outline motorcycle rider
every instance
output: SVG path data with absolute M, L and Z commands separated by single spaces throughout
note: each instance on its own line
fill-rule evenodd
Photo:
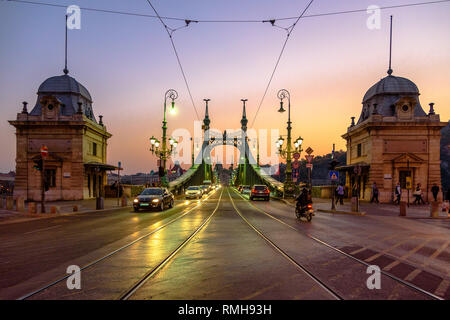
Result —
M 296 199 L 297 203 L 297 207 L 303 208 L 304 207 L 310 203 L 311 203 L 310 197 L 306 188 L 303 188 L 302 191 Z

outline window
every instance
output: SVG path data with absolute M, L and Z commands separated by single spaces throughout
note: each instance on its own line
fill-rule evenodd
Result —
M 56 187 L 56 169 L 45 169 L 45 180 L 50 188 L 55 187 Z
M 361 157 L 362 153 L 362 147 L 361 143 L 357 145 L 357 157 Z
M 97 144 L 95 143 L 93 143 L 93 155 L 96 156 L 97 154 Z
M 399 180 L 402 189 L 405 189 L 406 187 L 406 177 L 411 177 L 411 171 L 409 170 L 401 170 L 399 173 Z

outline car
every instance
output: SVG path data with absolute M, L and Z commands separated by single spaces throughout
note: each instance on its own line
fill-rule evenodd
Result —
M 185 198 L 188 199 L 198 199 L 202 198 L 203 194 L 203 190 L 199 187 L 201 186 L 190 186 L 186 189 L 185 194 Z
M 241 185 L 239 185 L 238 188 L 237 188 L 240 193 L 241 191 L 243 186 Z
M 203 194 L 208 194 L 209 192 L 209 186 L 207 185 L 202 185 L 199 187 L 203 190 Z
M 241 193 L 244 194 L 250 194 L 251 192 L 251 187 L 248 185 L 243 185 L 241 189 Z
M 133 201 L 133 207 L 135 212 L 137 212 L 141 209 L 149 209 L 156 208 L 163 212 L 167 208 L 172 208 L 174 205 L 174 195 L 165 188 L 154 187 L 150 188 L 145 188 Z
M 250 200 L 253 200 L 257 198 L 261 198 L 265 200 L 265 201 L 269 201 L 270 199 L 270 191 L 266 185 L 254 185 L 252 190 L 251 191 L 250 196 Z

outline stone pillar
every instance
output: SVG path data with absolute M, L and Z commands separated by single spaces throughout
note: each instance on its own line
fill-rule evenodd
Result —
M 50 207 L 50 212 L 51 214 L 55 214 L 60 213 L 59 207 L 58 206 L 54 206 L 54 205 Z
M 14 204 L 14 200 L 12 196 L 7 196 L 6 199 L 6 209 L 9 210 L 13 210 Z
M 406 216 L 406 202 L 404 201 L 400 201 L 400 214 L 398 215 L 402 216 Z
M 121 198 L 121 205 L 122 207 L 126 207 L 128 204 L 128 200 L 126 195 L 123 195 Z
M 16 211 L 20 212 L 24 212 L 25 210 L 25 205 L 24 198 L 22 197 L 18 197 L 16 200 Z
M 431 201 L 430 212 L 430 217 L 435 218 L 437 218 L 439 215 L 439 202 L 437 201 Z
M 36 214 L 36 202 L 28 202 L 28 213 L 31 214 Z

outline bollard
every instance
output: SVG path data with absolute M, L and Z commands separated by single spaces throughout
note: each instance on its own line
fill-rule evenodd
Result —
M 125 195 L 124 194 L 121 198 L 121 205 L 122 207 L 126 207 L 128 204 L 127 196 Z
M 20 212 L 24 212 L 25 210 L 25 205 L 24 198 L 22 197 L 18 197 L 16 200 L 16 211 Z
M 31 214 L 36 214 L 36 202 L 28 202 L 28 213 Z
M 51 214 L 55 214 L 60 213 L 59 207 L 58 206 L 54 206 L 54 205 L 50 207 L 50 212 Z
M 406 202 L 402 201 L 401 200 L 399 207 L 400 205 L 400 212 L 399 216 L 406 216 Z
M 431 201 L 430 212 L 430 217 L 434 218 L 438 218 L 439 216 L 439 202 L 437 201 Z
M 96 210 L 99 210 L 104 209 L 104 198 L 102 197 L 97 197 L 96 200 Z
M 0 197 L 0 209 L 3 209 L 4 207 L 4 198 L 2 197 Z
M 351 197 L 351 207 L 353 212 L 359 212 L 359 201 L 358 197 Z
M 12 196 L 7 196 L 6 199 L 6 209 L 9 210 L 13 210 L 14 206 L 14 200 Z
M 79 210 L 79 209 L 78 205 L 74 205 L 73 208 L 73 212 L 78 212 Z

